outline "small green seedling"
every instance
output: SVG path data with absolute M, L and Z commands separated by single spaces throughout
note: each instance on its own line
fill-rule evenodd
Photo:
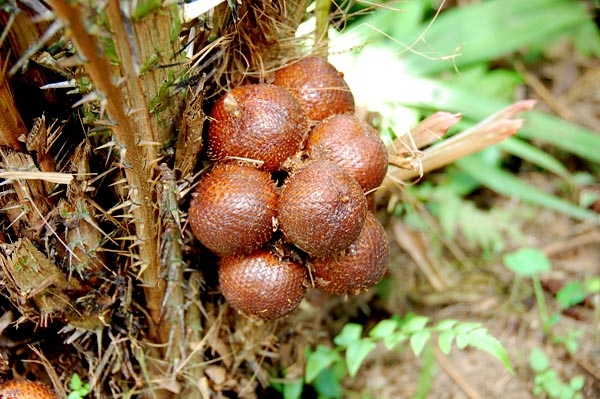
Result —
M 576 306 L 584 302 L 588 296 L 600 294 L 600 277 L 591 277 L 586 279 L 582 282 L 578 281 L 571 281 L 558 290 L 555 297 L 557 303 L 562 311 L 571 307 Z M 552 342 L 558 344 L 563 345 L 569 354 L 573 355 L 579 348 L 579 340 L 583 334 L 583 330 L 577 330 L 569 328 L 566 335 L 556 335 L 552 336 Z
M 69 383 L 69 387 L 71 391 L 66 399 L 82 399 L 86 397 L 90 392 L 90 383 L 83 383 L 81 379 L 77 373 L 74 373 L 71 378 Z
M 341 382 L 345 376 L 355 377 L 364 361 L 380 342 L 387 350 L 393 350 L 403 343 L 407 343 L 415 356 L 424 356 L 428 353 L 427 349 L 436 336 L 439 349 L 446 355 L 451 351 L 453 344 L 460 350 L 470 347 L 477 348 L 499 359 L 509 371 L 513 372 L 507 353 L 499 341 L 491 335 L 480 323 L 460 321 L 449 319 L 430 326 L 431 319 L 425 316 L 411 314 L 402 318 L 394 316 L 381 321 L 364 337 L 362 325 L 351 323 L 346 324 L 334 339 L 334 347 L 319 345 L 313 350 L 308 350 L 304 379 L 304 383 L 312 384 L 321 399 L 337 399 L 342 397 Z M 297 381 L 289 382 L 293 387 L 280 386 L 284 399 L 297 399 L 301 397 L 302 391 L 298 389 Z
M 535 374 L 533 392 L 535 396 L 547 395 L 550 399 L 579 399 L 583 398 L 581 391 L 583 388 L 585 381 L 584 377 L 580 375 L 575 376 L 567 383 L 563 382 L 559 377 L 557 371 L 551 368 L 547 355 L 540 348 L 534 348 L 530 354 L 529 364 Z
M 581 282 L 577 281 L 573 281 L 566 284 L 556 293 L 556 302 L 564 309 L 581 304 L 585 300 L 588 295 L 592 295 L 600 293 L 600 277 L 590 277 Z
M 530 278 L 532 282 L 535 296 L 543 326 L 543 330 L 545 334 L 549 334 L 551 327 L 558 321 L 559 315 L 548 316 L 546 302 L 544 298 L 543 290 L 539 276 L 540 273 L 551 270 L 551 263 L 547 256 L 540 250 L 533 248 L 523 248 L 505 255 L 503 259 L 505 266 L 512 271 L 519 277 Z
M 552 342 L 556 344 L 562 345 L 567 351 L 571 355 L 575 354 L 579 348 L 579 340 L 583 334 L 583 330 L 578 330 L 571 328 L 569 328 L 566 335 L 562 335 L 556 334 L 552 336 Z

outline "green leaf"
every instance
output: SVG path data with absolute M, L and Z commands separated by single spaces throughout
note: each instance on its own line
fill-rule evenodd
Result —
M 547 256 L 540 250 L 533 248 L 523 248 L 505 255 L 503 259 L 505 266 L 519 276 L 528 277 L 532 277 L 538 275 L 539 273 L 551 270 L 551 263 Z
M 585 300 L 587 294 L 582 283 L 573 281 L 566 284 L 557 291 L 556 296 L 556 300 L 560 306 L 564 309 L 574 306 L 581 303 Z
M 353 343 L 360 340 L 362 335 L 363 326 L 355 323 L 347 323 L 342 329 L 338 335 L 334 338 L 333 342 L 337 345 L 341 347 L 348 347 Z
M 402 331 L 407 334 L 411 334 L 420 331 L 424 329 L 430 320 L 427 316 L 415 316 L 406 322 L 402 327 Z
M 395 333 L 383 338 L 383 342 L 386 349 L 391 350 L 397 345 L 403 342 L 408 339 L 409 336 L 403 333 L 399 332 L 395 332 Z
M 363 37 L 368 37 L 373 35 L 373 26 L 388 36 L 397 38 L 404 37 L 411 34 L 419 29 L 428 6 L 427 1 L 411 1 L 409 2 L 398 3 L 394 8 L 394 4 L 389 2 L 384 6 L 385 10 L 382 9 L 372 13 L 368 17 L 361 19 L 361 23 L 354 25 L 351 30 Z M 402 23 L 398 23 L 399 12 L 402 17 Z
M 296 379 L 292 381 L 287 381 L 282 385 L 282 389 L 283 399 L 300 399 L 302 395 L 304 383 L 303 379 L 299 378 L 301 379 Z
M 415 356 L 419 356 L 423 350 L 425 346 L 429 341 L 431 337 L 431 331 L 427 329 L 423 329 L 414 333 L 410 338 L 410 345 L 413 352 Z
M 474 326 L 475 323 L 471 323 L 471 328 L 464 332 L 456 334 L 456 344 L 459 349 L 463 349 L 469 346 L 479 349 L 495 357 L 502 362 L 502 364 L 511 372 L 515 372 L 512 368 L 508 354 L 500 342 L 494 337 L 484 328 L 480 326 Z M 458 330 L 459 325 L 455 330 Z
M 540 112 L 533 111 L 528 113 L 525 119 L 526 123 L 519 131 L 517 136 L 534 140 L 541 140 L 563 150 L 574 154 L 591 162 L 600 163 L 600 151 L 596 151 L 600 142 L 600 136 L 574 123 L 570 123 L 560 118 Z
M 533 395 L 537 397 L 538 396 L 542 395 L 543 391 L 543 388 L 540 382 L 537 381 L 539 376 L 537 376 L 534 378 L 535 384 L 532 391 Z
M 551 155 L 535 146 L 515 137 L 510 137 L 499 144 L 499 148 L 532 164 L 552 172 L 561 177 L 568 179 L 570 178 L 570 174 L 563 164 Z
M 460 333 L 458 334 L 457 334 L 455 339 L 457 348 L 461 350 L 465 349 L 470 343 L 470 337 L 469 333 Z
M 581 375 L 579 375 L 572 378 L 569 383 L 570 388 L 574 390 L 574 391 L 578 391 L 582 390 L 585 384 L 585 378 Z
M 597 27 L 589 23 L 585 23 L 571 34 L 571 37 L 573 37 L 575 48 L 585 56 L 589 57 L 596 56 L 596 57 L 600 56 L 600 45 L 599 41 L 594 39 L 590 40 L 590 38 L 596 38 L 599 33 Z M 596 10 L 598 7 L 598 3 L 596 3 Z
M 369 333 L 369 336 L 375 339 L 383 339 L 393 334 L 398 326 L 398 324 L 395 320 L 391 319 L 386 319 L 381 321 L 374 327 L 373 327 Z
M 583 5 L 566 0 L 561 1 L 555 0 L 491 0 L 464 7 L 455 7 L 441 14 L 433 23 L 427 22 L 417 27 L 411 33 L 405 32 L 402 37 L 394 37 L 395 40 L 408 44 L 422 36 L 421 42 L 427 44 L 422 46 L 417 45 L 403 54 L 407 61 L 407 68 L 417 73 L 430 74 L 461 67 L 482 61 L 491 60 L 512 53 L 525 47 L 539 47 L 544 46 L 583 24 L 592 22 Z M 598 41 L 597 33 L 588 39 Z M 461 54 L 457 58 L 448 58 L 454 54 Z
M 439 185 L 433 190 L 423 190 L 431 192 L 428 197 L 427 205 L 438 219 L 446 237 L 453 238 L 457 231 L 461 231 L 469 246 L 473 248 L 479 247 L 487 254 L 501 252 L 505 245 L 506 237 L 515 235 L 516 231 L 512 214 L 498 207 L 488 210 L 479 209 L 473 202 L 466 200 L 456 192 L 448 185 Z
M 456 337 L 456 333 L 452 330 L 444 330 L 439 334 L 438 339 L 438 345 L 440 349 L 444 354 L 448 355 L 451 351 L 452 343 Z
M 574 336 L 570 337 L 567 337 L 569 338 L 565 341 L 564 345 L 566 349 L 569 354 L 574 355 L 577 351 L 579 348 L 579 343 L 578 336 Z M 583 333 L 583 331 L 579 331 L 577 332 Z
M 343 361 L 339 353 L 333 349 L 327 347 L 323 345 L 318 345 L 315 351 L 308 354 L 305 370 L 305 379 L 307 383 L 311 383 L 322 371 L 330 367 L 335 362 L 339 362 Z
M 549 360 L 547 356 L 541 349 L 537 348 L 533 348 L 530 354 L 529 362 L 531 369 L 537 374 L 541 373 L 549 368 Z
M 564 385 L 557 374 L 556 370 L 547 370 L 547 373 L 543 381 L 543 385 L 544 389 L 548 394 L 552 398 L 559 398 L 561 394 L 562 389 Z
M 456 325 L 457 325 L 458 321 L 454 319 L 446 319 L 441 321 L 435 325 L 435 330 L 440 331 L 444 331 L 453 329 Z
M 473 156 L 469 156 L 456 161 L 456 165 L 462 170 L 481 184 L 503 195 L 521 200 L 563 213 L 569 216 L 580 220 L 589 221 L 596 221 L 600 220 L 599 216 L 595 213 L 589 210 L 580 208 L 579 206 L 554 195 L 532 186 L 520 178 L 508 172 L 493 166 L 489 166 L 477 161 L 476 154 Z
M 77 373 L 74 373 L 71 378 L 70 382 L 69 383 L 69 387 L 71 390 L 78 391 L 82 386 L 82 381 L 80 377 Z
M 591 294 L 600 293 L 600 277 L 591 277 L 593 278 L 586 279 L 584 283 L 585 288 L 587 292 Z
M 348 370 L 350 377 L 355 377 L 360 367 L 365 359 L 377 345 L 369 339 L 362 339 L 354 342 L 349 345 L 346 351 L 346 362 Z
M 341 388 L 340 381 L 335 375 L 334 371 L 330 369 L 325 369 L 320 373 L 319 373 L 314 382 L 313 385 L 318 394 L 319 394 L 319 398 L 326 399 L 337 399 L 342 397 L 342 393 Z
M 504 366 L 508 370 L 512 373 L 514 373 L 509 357 L 507 352 L 503 346 L 496 338 L 489 334 L 484 334 L 486 335 L 477 336 L 477 338 L 470 341 L 469 344 L 471 346 L 481 350 L 493 356 L 499 360 Z
M 444 82 L 468 91 L 483 98 L 488 97 L 494 98 L 499 100 L 512 101 L 514 97 L 514 92 L 519 86 L 523 84 L 523 80 L 521 76 L 513 70 L 501 69 L 490 70 L 486 63 L 479 63 L 462 70 L 460 74 L 453 75 L 449 78 L 444 77 Z
M 471 331 L 482 327 L 482 324 L 478 322 L 465 322 L 458 324 L 453 330 L 457 333 L 467 333 Z

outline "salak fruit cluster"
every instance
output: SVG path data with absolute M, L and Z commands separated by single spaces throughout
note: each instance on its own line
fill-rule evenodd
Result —
M 216 102 L 210 114 L 211 119 L 207 139 L 207 154 L 213 165 L 202 177 L 190 202 L 189 219 L 193 234 L 204 246 L 219 256 L 219 282 L 222 293 L 234 309 L 252 318 L 273 319 L 284 316 L 294 310 L 302 300 L 308 287 L 339 295 L 355 294 L 373 287 L 385 274 L 389 248 L 384 228 L 368 209 L 367 194 L 380 185 L 387 171 L 388 153 L 376 129 L 354 117 L 354 98 L 342 76 L 331 64 L 321 58 L 307 57 L 277 71 L 272 84 L 244 85 L 231 90 Z

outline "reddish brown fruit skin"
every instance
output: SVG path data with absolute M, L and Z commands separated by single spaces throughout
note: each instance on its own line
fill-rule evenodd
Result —
M 233 163 L 216 165 L 213 170 L 202 177 L 191 200 L 189 211 L 189 221 L 192 231 L 197 239 L 209 249 L 220 255 L 248 253 L 262 246 L 273 236 L 273 221 L 276 217 L 277 201 L 277 195 L 269 173 L 254 168 Z
M 328 159 L 341 165 L 351 176 L 357 180 L 365 192 L 378 187 L 382 182 L 386 174 L 388 165 L 388 151 L 376 130 L 370 125 L 350 115 L 334 115 L 315 127 L 308 137 L 305 148 L 310 152 L 311 159 Z
M 369 213 L 364 226 L 357 240 L 341 254 L 325 258 L 311 258 L 309 261 L 311 265 L 316 288 L 329 293 L 342 295 L 349 294 L 355 294 L 372 288 L 386 273 L 389 254 L 389 246 L 386 233 L 383 227 L 373 215 Z
M 0 399 L 57 399 L 57 395 L 45 385 L 41 383 L 25 380 L 18 381 L 16 380 L 10 380 L 0 386 Z
M 355 110 L 354 98 L 341 73 L 337 71 L 333 65 L 318 57 L 307 57 L 278 70 L 275 74 L 274 84 L 288 88 L 297 94 L 310 120 L 322 120 L 334 114 L 353 114 Z
M 263 84 L 239 86 L 226 94 L 215 104 L 211 112 L 211 120 L 208 132 L 207 145 L 207 156 L 214 161 L 222 161 L 232 157 L 248 158 L 254 160 L 263 161 L 262 169 L 272 172 L 276 171 L 286 159 L 297 152 L 302 145 L 308 133 L 309 126 L 307 117 L 297 98 L 287 90 L 279 86 Z
M 282 260 L 271 252 L 264 249 L 260 249 L 248 255 L 223 257 L 219 264 L 219 281 L 223 295 L 233 308 L 245 315 L 252 318 L 268 320 L 285 316 L 297 308 L 305 294 L 307 278 L 307 270 L 301 263 L 288 260 Z
M 344 171 L 342 167 L 331 161 L 325 160 L 320 160 L 307 163 L 294 172 L 286 179 L 280 195 L 278 214 L 279 227 L 289 242 L 311 255 L 318 256 L 326 256 L 337 253 L 347 248 L 358 236 L 363 225 L 367 211 L 367 204 L 365 196 L 359 184 Z

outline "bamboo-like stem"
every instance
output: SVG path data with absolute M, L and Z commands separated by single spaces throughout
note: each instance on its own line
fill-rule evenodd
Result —
M 331 4 L 331 0 L 316 0 L 315 4 L 315 8 L 314 12 L 316 21 L 315 34 L 315 43 L 320 44 L 323 48 L 327 48 L 328 33 L 329 21 L 329 17 Z
M 396 169 L 389 174 L 383 186 L 392 186 L 392 180 L 410 180 L 420 175 L 447 165 L 461 158 L 502 141 L 514 134 L 523 125 L 523 120 L 513 118 L 520 113 L 531 109 L 535 105 L 535 100 L 523 100 L 515 103 L 499 111 L 472 127 L 425 150 L 420 161 L 420 168 L 408 169 Z
M 104 57 L 96 38 L 86 30 L 82 17 L 84 11 L 80 5 L 66 0 L 50 0 L 49 2 L 56 14 L 64 23 L 81 59 L 85 61 L 86 70 L 103 100 L 108 115 L 112 123 L 111 129 L 123 155 L 126 176 L 128 183 L 128 195 L 133 204 L 132 209 L 136 227 L 136 245 L 138 249 L 141 274 L 145 287 L 146 300 L 151 317 L 156 324 L 160 321 L 160 311 L 164 290 L 164 281 L 159 281 L 159 262 L 157 240 L 157 216 L 153 208 L 154 191 L 151 182 L 153 159 L 145 159 L 145 153 L 141 149 L 136 125 L 127 113 L 127 104 L 122 91 L 116 84 L 117 79 L 111 73 L 112 67 L 108 59 Z
M 434 143 L 442 138 L 452 126 L 459 122 L 462 117 L 462 114 L 454 114 L 442 111 L 438 111 L 422 121 L 411 130 L 412 140 L 417 148 L 422 148 Z

